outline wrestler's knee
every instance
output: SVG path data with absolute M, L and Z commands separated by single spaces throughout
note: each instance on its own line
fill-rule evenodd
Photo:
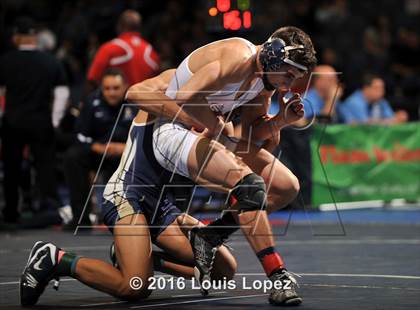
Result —
M 280 209 L 284 207 L 295 199 L 300 190 L 300 186 L 299 181 L 296 176 L 291 173 L 288 176 L 284 178 L 279 186 L 272 185 L 268 193 L 268 212 L 274 211 Z
M 290 202 L 295 199 L 300 190 L 300 184 L 298 178 L 294 175 L 292 173 L 289 177 L 288 184 L 286 192 L 287 197 L 291 198 L 290 199 L 289 203 Z

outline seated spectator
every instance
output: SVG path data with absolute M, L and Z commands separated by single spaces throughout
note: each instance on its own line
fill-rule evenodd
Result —
M 311 120 L 314 115 L 321 121 L 331 122 L 336 119 L 335 109 L 342 94 L 342 89 L 339 84 L 338 75 L 334 68 L 328 65 L 319 65 L 314 69 L 312 79 L 312 86 L 307 93 L 304 99 L 305 113 L 305 120 Z
M 379 124 L 394 124 L 406 122 L 408 118 L 407 112 L 401 110 L 394 113 L 388 101 L 384 98 L 385 92 L 385 83 L 379 76 L 368 74 L 364 77 L 362 89 L 357 90 L 346 99 L 338 108 L 338 112 L 344 123 L 356 123 Z
M 89 216 L 90 206 L 88 201 L 91 185 L 89 176 L 91 171 L 97 171 L 104 155 L 106 155 L 99 171 L 106 182 L 118 166 L 125 144 L 131 123 L 137 112 L 135 107 L 125 106 L 120 114 L 127 84 L 123 75 L 118 69 L 108 69 L 103 76 L 100 89 L 93 93 L 89 100 L 83 105 L 79 117 L 76 122 L 77 143 L 69 148 L 65 154 L 64 167 L 66 177 L 70 191 L 70 199 L 73 215 L 73 220 L 67 228 L 74 229 L 83 213 L 81 225 L 90 225 Z M 88 207 L 83 211 L 85 205 Z

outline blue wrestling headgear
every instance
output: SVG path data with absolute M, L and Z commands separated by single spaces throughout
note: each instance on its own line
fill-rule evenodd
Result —
M 277 38 L 270 38 L 262 45 L 259 56 L 259 60 L 263 67 L 263 74 L 262 78 L 264 85 L 265 89 L 269 91 L 275 90 L 275 87 L 269 82 L 266 72 L 280 72 L 280 66 L 285 63 L 293 66 L 303 71 L 308 71 L 308 68 L 305 66 L 295 62 L 289 58 L 289 51 L 299 49 L 304 49 L 304 45 L 291 46 L 287 46 L 283 39 Z
M 308 71 L 307 67 L 301 64 L 295 62 L 289 58 L 289 53 L 291 50 L 304 49 L 304 45 L 288 46 L 286 45 L 285 41 L 279 38 L 272 38 L 270 37 L 262 46 L 259 57 L 259 59 L 263 67 L 264 72 L 276 72 L 280 70 L 280 66 L 284 63 L 291 65 L 303 71 Z
M 286 65 L 291 66 L 301 71 L 310 72 L 316 64 L 317 61 L 315 55 L 316 53 L 310 38 L 304 31 L 296 27 L 290 26 L 278 28 L 267 41 L 260 46 L 258 53 L 258 61 L 263 72 L 262 77 L 265 88 L 269 90 L 274 90 L 274 86 L 270 82 L 268 76 L 272 73 L 276 74 L 281 73 L 285 73 L 281 65 Z

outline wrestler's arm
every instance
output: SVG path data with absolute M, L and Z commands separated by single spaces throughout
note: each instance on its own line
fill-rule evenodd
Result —
M 222 119 L 215 114 L 209 107 L 207 103 L 206 96 L 219 90 L 237 76 L 242 76 L 246 75 L 243 63 L 246 59 L 246 53 L 247 49 L 242 50 L 238 49 L 235 50 L 226 48 L 219 60 L 211 62 L 197 70 L 191 78 L 177 91 L 177 95 L 174 101 L 163 93 L 166 88 L 174 73 L 166 71 L 156 78 L 144 81 L 129 88 L 127 95 L 128 100 L 139 104 L 142 109 L 152 114 L 172 118 L 179 110 L 182 105 L 182 111 L 187 112 L 176 120 L 182 123 L 188 122 L 200 130 L 207 128 L 212 133 L 217 133 L 225 125 Z M 165 107 L 162 112 L 162 106 L 156 103 L 164 103 Z M 239 57 L 242 51 L 244 57 Z
M 176 116 L 178 121 L 188 126 L 196 128 L 200 131 L 206 128 L 213 130 L 223 125 L 221 120 L 208 106 L 205 97 L 212 92 L 208 89 L 217 89 L 222 80 L 218 78 L 220 75 L 220 66 L 218 62 L 213 62 L 205 66 L 196 72 L 193 76 L 177 93 L 175 101 L 164 94 L 176 70 L 172 69 L 165 71 L 156 77 L 144 81 L 136 84 L 130 87 L 127 92 L 126 98 L 129 102 L 133 102 L 138 104 L 142 110 L 154 115 L 172 119 Z
M 251 137 L 251 141 L 265 141 L 270 139 L 279 140 L 279 133 L 281 129 L 290 125 L 302 118 L 304 114 L 303 109 L 303 105 L 299 96 L 296 94 L 285 102 L 281 101 L 280 103 L 282 106 L 279 112 L 274 116 L 268 114 L 272 93 L 264 91 L 252 101 L 253 104 L 249 105 L 243 110 L 241 116 L 242 132 L 242 137 L 249 137 L 250 128 L 252 128 Z M 284 111 L 288 112 L 285 115 Z
M 257 96 L 254 100 L 241 107 L 241 122 L 234 127 L 234 136 L 244 141 L 250 140 L 250 142 L 255 143 L 263 142 L 260 147 L 272 152 L 280 142 L 280 131 L 276 131 L 272 129 L 271 126 L 266 126 L 271 117 L 268 114 L 268 107 L 270 103 L 270 97 L 266 98 L 262 96 Z M 271 128 L 271 135 L 267 139 L 265 134 L 262 140 L 260 131 L 268 130 L 263 128 L 266 127 Z
M 226 125 L 221 118 L 216 115 L 210 108 L 206 99 L 207 96 L 222 89 L 225 85 L 248 75 L 250 66 L 244 65 L 249 58 L 249 48 L 241 43 L 241 45 L 237 45 L 236 48 L 226 47 L 221 54 L 218 60 L 211 62 L 197 70 L 188 82 L 183 85 L 177 93 L 177 98 L 178 102 L 184 104 L 184 110 L 192 117 L 201 123 L 213 133 L 217 134 L 221 127 Z
M 241 139 L 247 140 L 251 137 L 251 141 L 265 141 L 266 144 L 271 140 L 277 141 L 279 136 L 280 129 L 287 125 L 280 119 L 275 121 L 273 116 L 268 115 L 269 108 L 271 101 L 271 92 L 267 93 L 261 94 L 242 107 L 241 115 L 240 130 Z
M 184 110 L 187 114 L 212 132 L 215 132 L 221 125 L 221 120 L 210 108 L 206 99 L 206 96 L 216 91 L 222 86 L 220 79 L 220 61 L 214 61 L 204 66 L 195 72 L 193 76 L 177 91 L 176 97 L 177 103 L 182 105 Z
M 171 80 L 175 73 L 176 69 L 170 69 L 163 72 L 159 75 L 153 78 L 148 79 L 133 85 L 129 88 L 126 95 L 126 99 L 130 102 L 138 104 L 141 109 L 153 115 L 171 119 L 176 118 L 180 122 L 187 126 L 199 129 L 205 129 L 191 117 L 178 105 L 176 101 L 166 96 L 165 92 Z

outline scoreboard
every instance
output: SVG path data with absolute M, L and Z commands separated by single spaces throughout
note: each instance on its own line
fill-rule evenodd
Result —
M 247 30 L 251 29 L 252 25 L 252 21 L 251 0 L 208 0 L 208 9 L 209 21 L 208 26 L 209 30 L 214 31 L 234 31 Z

